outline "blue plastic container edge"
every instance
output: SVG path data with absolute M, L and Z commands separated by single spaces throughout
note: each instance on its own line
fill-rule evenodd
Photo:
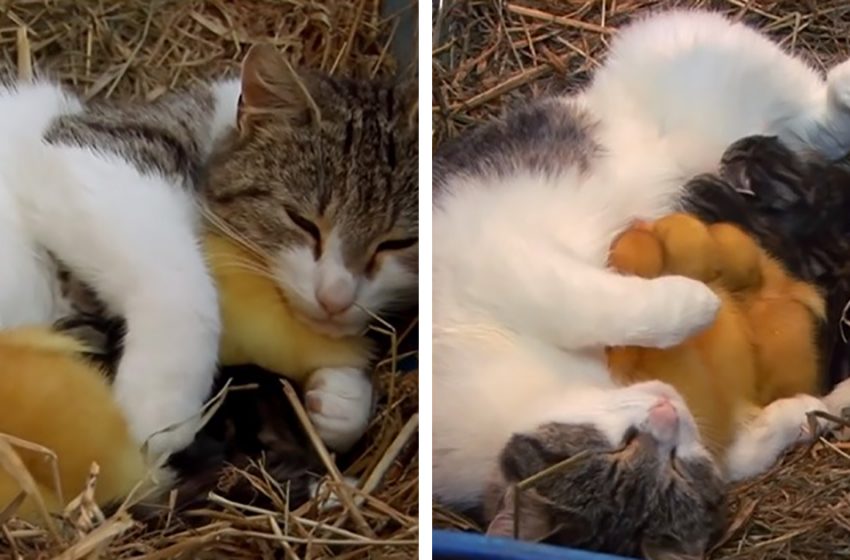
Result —
M 587 551 L 519 541 L 503 538 L 489 537 L 475 533 L 441 530 L 433 530 L 432 535 L 432 550 L 433 558 L 447 557 L 460 560 L 586 560 L 634 560 L 628 558 Z

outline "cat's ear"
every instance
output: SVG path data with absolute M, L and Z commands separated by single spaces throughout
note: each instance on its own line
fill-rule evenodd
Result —
M 660 543 L 654 543 L 644 542 L 642 545 L 642 556 L 647 560 L 704 560 L 706 557 L 706 544 L 698 542 L 671 541 Z
M 281 115 L 291 120 L 310 119 L 320 120 L 320 111 L 310 91 L 310 77 L 298 73 L 289 62 L 276 48 L 269 44 L 256 44 L 249 49 L 242 63 L 241 76 L 241 92 L 239 106 L 239 122 L 240 128 L 248 124 L 253 117 L 272 114 Z
M 534 434 L 520 434 L 513 434 L 499 456 L 499 465 L 506 480 L 516 482 L 521 481 L 551 466 L 541 454 L 541 450 L 546 448 L 546 441 Z
M 519 499 L 519 504 L 517 508 L 517 490 L 513 487 L 509 487 L 503 496 L 498 510 L 489 524 L 486 533 L 489 536 L 512 538 L 516 537 L 524 541 L 539 542 L 553 534 L 557 528 L 554 524 L 552 517 L 544 499 L 533 490 L 523 491 Z

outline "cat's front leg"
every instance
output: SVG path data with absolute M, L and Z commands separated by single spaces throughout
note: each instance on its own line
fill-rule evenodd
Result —
M 516 262 L 487 259 L 475 262 L 475 270 L 466 281 L 477 287 L 476 291 L 465 294 L 469 302 L 497 316 L 499 321 L 517 331 L 566 349 L 612 346 L 639 346 L 665 348 L 678 344 L 712 324 L 720 307 L 720 299 L 705 283 L 680 276 L 668 276 L 650 279 L 625 275 L 580 261 L 554 250 L 550 255 Z
M 773 466 L 782 454 L 795 444 L 806 442 L 818 434 L 811 434 L 807 412 L 827 410 L 827 405 L 820 399 L 811 395 L 801 394 L 793 397 L 776 400 L 760 411 L 748 422 L 744 423 L 732 445 L 727 452 L 725 464 L 728 478 L 732 481 L 744 480 L 761 474 Z M 815 423 L 818 430 L 823 429 L 823 423 L 819 421 Z
M 214 287 L 201 284 L 207 279 L 197 277 L 197 289 L 209 297 L 201 298 L 194 294 L 189 300 L 177 301 L 160 293 L 139 293 L 132 299 L 126 315 L 127 331 L 124 341 L 124 352 L 119 364 L 114 384 L 116 399 L 126 414 L 132 434 L 141 442 L 146 442 L 150 453 L 154 456 L 179 450 L 191 443 L 200 426 L 198 420 L 205 399 L 209 397 L 215 374 L 218 343 L 218 321 Z M 175 278 L 174 283 L 191 284 L 187 278 Z M 176 290 L 172 293 L 182 293 L 188 297 L 187 290 Z
M 217 295 L 198 242 L 197 207 L 189 194 L 156 174 L 142 175 L 131 165 L 84 148 L 48 147 L 41 155 L 46 161 L 30 184 L 24 184 L 17 192 L 28 228 L 40 244 L 62 261 L 73 274 L 92 289 L 112 314 L 125 318 L 127 331 L 114 385 L 116 399 L 126 416 L 132 435 L 155 455 L 178 450 L 191 442 L 198 424 L 184 421 L 198 415 L 211 390 L 216 369 L 220 324 Z M 176 423 L 182 426 L 174 431 L 158 433 Z
M 322 368 L 312 373 L 308 379 L 305 388 L 305 399 L 307 411 L 323 442 L 333 451 L 344 452 L 351 448 L 365 432 L 368 426 L 372 410 L 373 400 L 373 389 L 371 380 L 367 373 L 357 368 Z

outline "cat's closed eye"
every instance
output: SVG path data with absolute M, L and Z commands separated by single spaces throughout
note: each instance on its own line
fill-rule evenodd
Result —
M 399 251 L 407 249 L 418 243 L 418 238 L 402 238 L 400 239 L 392 239 L 381 242 L 376 248 L 375 252 L 376 254 L 384 252 Z
M 312 221 L 306 218 L 290 207 L 286 207 L 285 209 L 292 222 L 310 236 L 318 247 L 321 243 L 321 233 L 319 227 Z

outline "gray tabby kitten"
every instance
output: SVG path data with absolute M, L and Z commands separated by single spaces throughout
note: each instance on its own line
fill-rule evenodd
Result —
M 0 227 L 5 270 L 20 270 L 18 277 L 0 279 L 0 327 L 53 322 L 77 311 L 96 311 L 126 319 L 124 349 L 115 380 L 116 397 L 127 415 L 132 434 L 156 453 L 184 447 L 195 435 L 191 422 L 175 430 L 161 431 L 197 413 L 212 387 L 220 330 L 216 293 L 201 250 L 202 218 L 263 257 L 264 275 L 271 275 L 300 317 L 317 330 L 337 337 L 364 332 L 372 317 L 412 302 L 417 286 L 417 141 L 415 89 L 335 78 L 308 71 L 295 71 L 272 46 L 254 46 L 244 58 L 241 80 L 225 80 L 165 96 L 150 104 L 84 103 L 63 89 L 51 83 L 19 84 L 0 90 L 0 115 L 19 135 L 0 144 L 0 216 L 8 217 Z M 371 405 L 371 382 L 363 371 L 339 368 L 315 371 L 306 386 L 313 421 L 328 445 L 339 450 L 349 447 L 365 430 Z

